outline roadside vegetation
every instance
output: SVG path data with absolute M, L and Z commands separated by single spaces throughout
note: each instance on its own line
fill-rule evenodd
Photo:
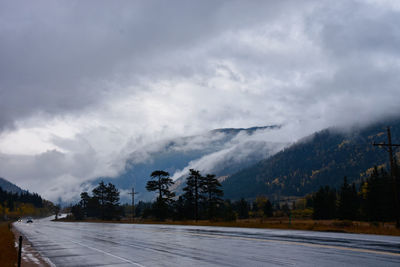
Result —
M 18 219 L 22 217 L 30 216 L 35 217 L 42 217 L 53 213 L 55 207 L 53 203 L 49 201 L 42 199 L 38 194 L 34 193 L 26 192 L 20 193 L 13 193 L 3 190 L 0 186 L 0 221 L 13 221 Z
M 77 220 L 81 220 L 89 218 L 93 219 L 110 220 L 120 220 L 124 214 L 119 202 L 119 191 L 112 183 L 105 184 L 102 180 L 97 187 L 92 190 L 92 196 L 87 192 L 82 192 L 80 202 L 74 205 L 70 208 L 73 218 Z
M 15 240 L 14 235 L 11 230 L 11 223 L 9 222 L 0 222 L 0 260 L 1 266 L 8 267 L 16 266 L 17 260 L 17 251 L 14 245 Z
M 17 249 L 15 246 L 15 238 L 14 234 L 11 230 L 12 222 L 25 217 L 38 217 L 47 216 L 54 213 L 55 207 L 52 202 L 42 199 L 38 194 L 26 192 L 20 193 L 13 193 L 3 190 L 0 186 L 0 266 L 16 266 L 17 262 Z
M 223 199 L 223 191 L 221 185 L 215 176 L 211 174 L 202 175 L 198 170 L 190 169 L 183 192 L 179 197 L 169 190 L 173 182 L 168 172 L 157 170 L 152 173 L 146 187 L 148 191 L 154 192 L 156 198 L 154 202 L 147 202 L 139 201 L 134 208 L 134 219 L 136 223 L 153 223 L 245 227 L 291 229 L 379 234 L 400 235 L 400 229 L 396 228 L 396 205 L 394 191 L 396 186 L 388 173 L 383 169 L 374 167 L 371 172 L 369 177 L 358 186 L 354 183 L 349 184 L 345 176 L 341 187 L 337 190 L 328 186 L 322 187 L 316 192 L 301 198 L 283 198 L 279 201 L 271 201 L 265 196 L 259 196 L 252 200 L 241 199 L 234 201 Z M 107 186 L 101 181 L 99 186 L 94 189 L 91 196 L 86 192 L 82 193 L 80 202 L 71 207 L 71 216 L 67 219 L 71 220 L 131 222 L 133 210 L 130 204 L 119 205 L 119 191 L 110 182 Z

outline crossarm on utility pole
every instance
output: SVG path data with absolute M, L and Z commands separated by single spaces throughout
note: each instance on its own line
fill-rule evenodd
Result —
M 384 144 L 379 144 L 373 143 L 373 146 L 380 146 L 395 147 L 400 147 L 400 144 L 391 144 L 391 145 L 383 143 Z

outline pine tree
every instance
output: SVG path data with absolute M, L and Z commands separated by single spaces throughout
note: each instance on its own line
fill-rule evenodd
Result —
M 249 214 L 250 206 L 248 202 L 243 198 L 242 198 L 238 201 L 237 201 L 233 204 L 234 208 L 238 215 L 238 218 L 241 219 L 245 219 L 249 218 Z
M 175 194 L 169 190 L 169 187 L 175 183 L 172 180 L 169 176 L 169 173 L 161 170 L 157 170 L 152 172 L 150 176 L 152 180 L 148 181 L 145 188 L 149 191 L 158 191 L 158 196 L 155 203 L 154 202 L 153 208 L 155 212 L 156 217 L 161 220 L 165 219 L 168 213 L 169 206 L 172 204 Z
M 194 218 L 197 222 L 199 218 L 199 206 L 200 194 L 202 178 L 199 171 L 198 170 L 190 169 L 190 173 L 186 180 L 186 187 L 182 189 L 185 192 L 183 196 L 185 200 L 185 204 L 188 209 L 192 209 L 193 211 Z
M 186 217 L 185 210 L 184 200 L 182 196 L 179 196 L 178 200 L 174 202 L 173 209 L 173 219 L 176 220 L 182 220 Z
M 364 186 L 363 212 L 365 215 L 367 220 L 372 221 L 389 221 L 395 219 L 394 187 L 393 181 L 388 173 L 383 169 L 379 170 L 375 167 L 371 175 L 367 180 Z
M 319 191 L 313 194 L 313 209 L 314 207 L 313 215 L 313 219 L 319 220 L 320 219 L 331 219 L 335 218 L 336 210 L 336 191 L 328 186 L 324 186 L 326 187 L 320 187 Z
M 354 183 L 350 186 L 347 181 L 347 177 L 345 175 L 344 179 L 343 184 L 340 189 L 338 203 L 338 218 L 344 220 L 342 219 L 349 220 L 355 220 L 358 216 L 359 204 L 359 200 L 356 189 Z
M 216 215 L 216 210 L 218 206 L 222 203 L 222 200 L 223 192 L 221 188 L 221 184 L 219 182 L 213 174 L 208 174 L 204 177 L 201 177 L 200 182 L 201 196 L 204 201 L 207 208 L 208 218 L 209 220 L 215 217 Z
M 119 192 L 117 188 L 109 182 L 107 186 L 102 180 L 97 187 L 92 190 L 93 196 L 92 198 L 88 198 L 88 194 L 81 194 L 81 199 L 82 197 L 81 203 L 85 203 L 87 205 L 87 209 L 88 215 L 96 216 L 100 216 L 102 220 L 109 219 L 119 218 Z
M 83 215 L 83 217 L 88 216 L 88 207 L 90 199 L 91 198 L 87 192 L 83 192 L 80 194 L 81 198 L 81 202 L 80 200 L 79 204 L 81 207 Z
M 107 219 L 115 219 L 113 218 L 119 219 L 121 211 L 119 208 L 119 201 L 120 199 L 119 194 L 120 196 L 119 190 L 113 184 L 109 183 L 106 187 L 105 208 L 105 214 Z
M 268 198 L 264 204 L 263 210 L 264 214 L 264 216 L 268 217 L 272 217 L 273 215 L 273 208 L 272 204 Z
M 222 216 L 220 217 L 222 217 L 224 221 L 235 221 L 236 219 L 236 214 L 233 209 L 231 202 L 228 198 L 226 201 L 225 199 L 223 203 L 219 208 L 219 212 Z
M 105 218 L 105 212 L 106 194 L 106 190 L 107 188 L 103 181 L 101 181 L 97 187 L 92 190 L 93 196 L 94 199 L 97 200 L 99 213 L 100 213 L 100 218 L 104 220 Z
M 83 220 L 85 216 L 84 210 L 83 209 L 81 205 L 80 204 L 76 204 L 71 207 L 71 212 L 74 217 L 75 220 Z

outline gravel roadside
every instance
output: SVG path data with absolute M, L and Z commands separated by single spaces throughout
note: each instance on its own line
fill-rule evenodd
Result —
M 28 267 L 38 266 L 45 267 L 51 267 L 55 266 L 55 265 L 51 263 L 48 259 L 43 257 L 33 246 L 26 237 L 22 235 L 23 237 L 22 246 L 22 251 L 21 266 Z M 15 246 L 18 251 L 19 236 L 21 235 L 13 226 L 12 231 L 14 233 L 15 239 Z

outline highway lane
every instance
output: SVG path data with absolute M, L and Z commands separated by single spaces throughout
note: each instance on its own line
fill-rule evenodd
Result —
M 303 231 L 237 228 L 156 225 L 122 224 L 83 223 L 52 222 L 48 219 L 36 220 L 33 224 L 15 223 L 15 227 L 25 236 L 42 255 L 50 260 L 56 266 L 340 266 L 400 266 L 400 237 Z

